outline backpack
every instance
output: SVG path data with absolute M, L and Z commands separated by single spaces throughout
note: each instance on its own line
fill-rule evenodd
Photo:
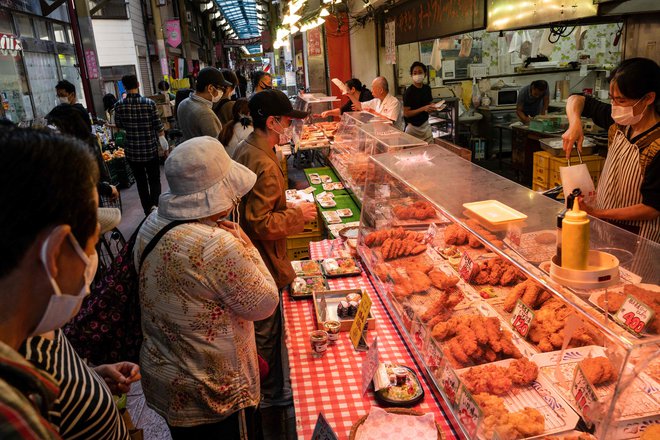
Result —
M 80 357 L 93 365 L 99 365 L 127 361 L 138 363 L 142 339 L 141 318 L 139 296 L 139 273 L 134 264 L 133 253 L 138 234 L 144 219 L 127 242 L 118 252 L 115 258 L 105 270 L 98 274 L 90 288 L 91 292 L 83 301 L 81 308 L 77 315 L 63 327 L 65 335 Z M 162 228 L 146 246 L 141 256 L 140 265 L 162 237 L 171 229 L 187 221 L 174 221 Z

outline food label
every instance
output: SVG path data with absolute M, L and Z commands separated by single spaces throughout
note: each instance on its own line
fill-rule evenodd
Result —
M 319 413 L 315 427 L 311 438 L 315 440 L 338 440 L 338 437 L 329 424 L 325 418 L 322 413 Z
M 369 315 L 372 302 L 366 291 L 362 291 L 362 297 L 357 312 L 350 330 L 349 335 L 355 349 L 357 349 L 366 323 Z
M 379 364 L 377 341 L 377 335 L 369 348 L 368 352 L 364 359 L 362 366 L 362 382 L 361 395 L 364 395 L 373 379 Z
M 435 223 L 431 223 L 429 226 L 428 230 L 426 232 L 424 237 L 423 242 L 427 244 L 432 243 L 438 231 L 438 229 Z
M 442 352 L 433 339 L 429 338 L 427 346 L 422 351 L 425 355 L 425 362 L 428 367 L 431 371 L 432 375 L 442 384 L 442 368 L 443 356 Z
M 459 389 L 460 383 L 459 379 L 454 370 L 451 364 L 448 359 L 444 358 L 441 375 L 441 383 L 446 395 L 452 403 L 456 403 L 457 396 Z
M 507 237 L 509 241 L 513 244 L 519 248 L 521 244 L 521 240 L 522 230 L 519 226 L 515 226 L 511 225 L 507 231 Z
M 618 321 L 629 331 L 637 335 L 641 333 L 649 322 L 654 318 L 654 310 L 647 305 L 631 295 L 628 295 L 615 316 Z
M 458 413 L 459 419 L 464 428 L 470 438 L 475 438 L 482 418 L 482 411 L 465 386 L 462 386 L 458 402 Z
M 519 299 L 518 299 L 515 306 L 511 320 L 511 324 L 514 330 L 521 336 L 525 338 L 529 332 L 535 315 L 532 309 Z
M 597 404 L 598 399 L 593 387 L 587 379 L 580 365 L 578 364 L 575 369 L 574 376 L 571 389 L 571 393 L 577 406 L 585 421 L 589 425 L 593 424 L 589 416 L 591 414 L 590 410 Z
M 327 301 L 325 295 L 321 295 L 321 297 L 319 301 L 319 319 L 321 323 L 326 321 L 327 315 Z
M 471 280 L 473 268 L 475 263 L 469 256 L 466 251 L 462 257 L 460 262 L 458 271 L 461 278 L 468 282 Z

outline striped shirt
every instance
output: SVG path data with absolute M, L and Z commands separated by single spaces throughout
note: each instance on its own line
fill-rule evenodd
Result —
M 76 353 L 61 330 L 56 330 L 53 340 L 37 336 L 28 338 L 21 349 L 27 360 L 43 371 L 49 373 L 60 387 L 61 392 L 50 411 L 51 422 L 59 432 L 63 439 L 96 439 L 101 440 L 130 439 L 127 429 L 114 402 L 112 394 L 105 383 Z
M 7 440 L 19 439 L 38 440 L 58 439 L 60 438 L 46 418 L 48 414 L 46 410 L 56 398 L 59 390 L 52 378 L 36 369 L 31 365 L 17 352 L 7 345 L 0 341 L 0 439 Z
M 160 118 L 154 101 L 138 94 L 128 94 L 126 98 L 117 102 L 114 108 L 116 126 L 122 129 L 126 132 L 126 138 L 125 145 L 126 157 L 129 161 L 140 162 L 147 162 L 157 157 L 158 139 L 158 133 L 164 130 L 163 124 Z

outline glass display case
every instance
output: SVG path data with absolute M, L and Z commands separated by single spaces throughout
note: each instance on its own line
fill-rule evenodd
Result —
M 296 98 L 294 106 L 295 109 L 308 112 L 310 114 L 304 120 L 294 119 L 291 121 L 292 133 L 292 140 L 295 152 L 302 150 L 311 150 L 325 148 L 329 147 L 339 123 L 321 117 L 322 112 L 333 109 L 333 103 L 339 100 L 333 96 L 329 97 L 321 94 L 301 93 Z
M 330 161 L 347 189 L 351 192 L 357 204 L 361 204 L 364 187 L 369 156 L 380 153 L 396 151 L 406 148 L 427 145 L 426 142 L 399 130 L 388 123 L 374 122 L 348 125 L 354 129 L 345 128 L 338 132 L 329 156 Z M 342 124 L 346 120 L 354 119 L 353 113 L 351 116 L 343 117 Z
M 416 357 L 423 364 L 428 379 L 455 413 L 466 438 L 514 439 L 590 430 L 597 439 L 638 439 L 650 426 L 660 423 L 660 317 L 660 245 L 595 218 L 590 218 L 590 248 L 616 257 L 615 274 L 601 277 L 588 289 L 577 289 L 556 281 L 556 266 L 548 267 L 557 250 L 556 218 L 563 205 L 466 161 L 434 145 L 371 156 L 366 173 L 358 251 Z

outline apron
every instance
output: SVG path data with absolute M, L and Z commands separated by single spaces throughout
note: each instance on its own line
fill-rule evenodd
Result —
M 610 146 L 605 164 L 598 184 L 596 205 L 598 209 L 615 209 L 642 203 L 642 196 L 640 189 L 644 177 L 641 169 L 639 149 L 629 141 L 621 130 L 617 130 Z M 622 221 L 621 223 L 639 228 L 638 234 L 642 237 L 660 244 L 660 217 L 650 221 L 638 220 Z
M 431 127 L 427 120 L 422 124 L 420 126 L 416 126 L 410 123 L 406 125 L 405 132 L 413 136 L 423 140 L 428 143 L 433 143 L 433 136 L 432 132 Z

